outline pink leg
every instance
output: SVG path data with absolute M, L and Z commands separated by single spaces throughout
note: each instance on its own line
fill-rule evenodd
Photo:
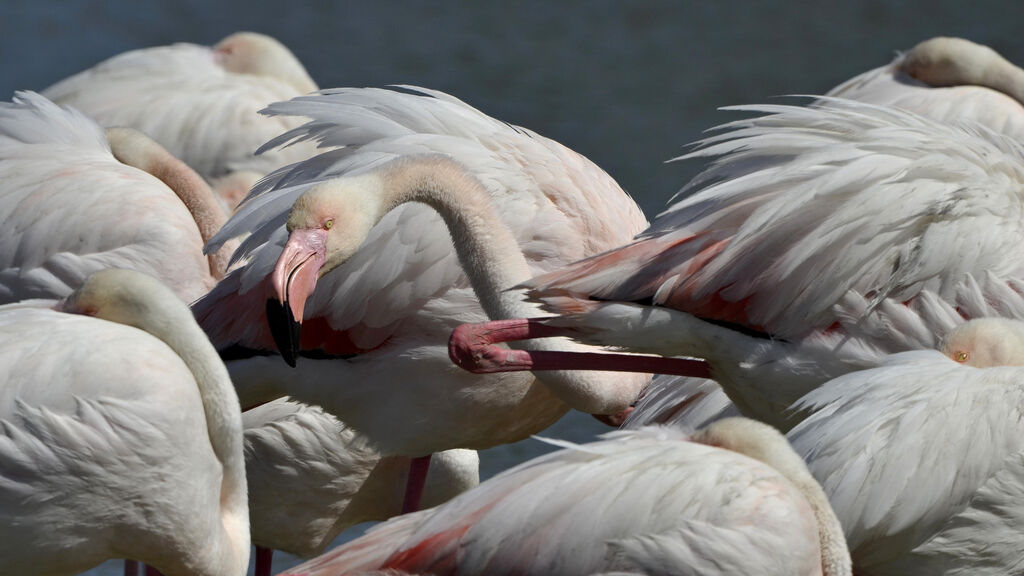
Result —
M 256 552 L 254 576 L 271 576 L 271 568 L 273 552 L 273 549 L 256 545 Z
M 126 559 L 124 562 L 124 576 L 138 576 L 139 562 L 135 560 Z
M 474 373 L 489 373 L 513 371 L 574 370 L 592 370 L 667 374 L 711 378 L 710 369 L 705 361 L 699 360 L 628 354 L 511 350 L 494 345 L 496 343 L 559 336 L 572 336 L 572 329 L 548 326 L 540 319 L 509 319 L 476 324 L 459 325 L 453 332 L 449 342 L 449 356 L 457 366 Z
M 411 458 L 410 469 L 402 510 L 402 514 L 419 511 L 427 474 L 429 467 L 431 456 L 429 456 Z

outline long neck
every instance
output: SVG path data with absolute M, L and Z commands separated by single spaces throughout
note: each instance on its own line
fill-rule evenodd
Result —
M 175 299 L 174 306 L 160 306 L 160 318 L 140 323 L 139 327 L 165 342 L 188 366 L 197 383 L 205 414 L 210 444 L 224 471 L 221 488 L 220 511 L 224 537 L 219 544 L 219 563 L 225 567 L 224 574 L 237 572 L 236 566 L 247 564 L 249 551 L 249 520 L 243 444 L 243 429 L 240 406 L 227 370 L 207 337 L 195 322 L 188 310 Z
M 493 320 L 537 316 L 539 308 L 523 300 L 522 292 L 507 290 L 530 278 L 532 274 L 515 238 L 499 216 L 486 189 L 462 164 L 443 156 L 419 156 L 392 161 L 383 172 L 383 214 L 405 202 L 422 202 L 434 208 L 443 218 L 452 237 L 457 255 L 485 312 Z M 628 407 L 649 379 L 648 375 L 582 371 L 545 371 L 537 375 L 562 401 L 575 409 L 594 414 L 613 414 Z M 518 345 L 531 350 L 593 350 L 566 340 L 532 340 Z
M 207 183 L 197 173 L 158 144 L 137 131 L 120 128 L 109 128 L 107 134 L 112 153 L 118 161 L 146 172 L 160 180 L 174 191 L 192 215 L 204 243 L 208 242 L 226 221 L 227 215 Z M 208 257 L 211 275 L 217 279 L 223 278 L 231 253 L 237 244 L 233 243 L 229 246 L 224 246 Z
M 452 237 L 457 255 L 486 313 L 493 319 L 513 318 L 536 313 L 536 309 L 522 301 L 521 294 L 506 290 L 530 278 L 532 274 L 514 236 L 498 215 L 486 190 L 479 181 L 457 162 L 441 156 L 427 156 L 400 160 L 392 163 L 384 175 L 384 213 L 406 202 L 422 202 L 434 208 L 444 220 Z

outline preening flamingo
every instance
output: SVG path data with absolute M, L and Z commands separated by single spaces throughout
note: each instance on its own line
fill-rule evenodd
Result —
M 544 330 L 595 344 L 620 346 L 632 351 L 703 357 L 741 412 L 787 429 L 797 422 L 788 406 L 821 383 L 850 371 L 874 366 L 892 352 L 936 347 L 939 337 L 966 319 L 987 316 L 1024 317 L 1024 262 L 1017 247 L 1024 238 L 1020 215 L 1024 205 L 1024 152 L 1016 142 L 988 130 L 938 123 L 909 112 L 838 99 L 821 106 L 745 106 L 737 109 L 766 115 L 727 124 L 723 133 L 709 137 L 690 157 L 717 158 L 634 243 L 530 281 L 532 296 L 563 316 L 544 321 Z M 490 357 L 455 347 L 453 356 L 470 367 Z M 489 370 L 520 361 L 508 354 L 498 354 Z M 526 323 L 505 324 L 499 330 L 524 332 Z
M 243 575 L 247 568 L 250 544 L 240 409 L 225 367 L 184 304 L 175 294 L 151 277 L 131 270 L 104 270 L 93 275 L 53 310 L 47 300 L 0 306 L 0 359 L 4 366 L 0 396 L 0 572 L 7 574 L 75 574 L 110 558 L 135 558 L 159 569 L 164 575 Z
M 316 91 L 317 87 L 297 58 L 282 44 L 269 36 L 242 31 L 227 37 L 212 47 L 184 43 L 134 50 L 113 57 L 47 88 L 43 93 L 57 103 L 73 106 L 97 120 L 102 126 L 121 126 L 134 128 L 150 136 L 209 180 L 242 170 L 264 174 L 284 165 L 313 156 L 313 147 L 305 144 L 270 151 L 254 157 L 255 150 L 269 139 L 297 126 L 300 122 L 293 118 L 260 116 L 258 111 L 271 103 Z
M 0 266 L 0 302 L 11 302 L 27 298 L 59 298 L 68 295 L 91 273 L 109 267 L 131 268 L 155 276 L 188 303 L 208 291 L 222 274 L 230 253 L 229 248 L 205 257 L 201 248 L 227 218 L 206 183 L 192 170 L 140 133 L 124 129 L 104 130 L 77 111 L 56 105 L 35 93 L 20 92 L 11 103 L 0 103 Z
M 976 123 L 1024 143 L 1024 72 L 987 47 L 963 39 L 939 37 L 922 42 L 887 65 L 858 75 L 830 91 L 827 95 L 904 109 L 935 120 L 963 126 L 968 129 Z M 655 379 L 639 401 L 633 422 L 685 422 L 698 427 L 714 418 L 737 414 L 725 395 L 715 384 L 698 379 L 662 376 Z M 827 100 L 819 104 L 826 106 Z
M 286 574 L 308 576 L 371 572 L 411 574 L 586 574 L 601 573 L 773 575 L 851 575 L 850 561 L 839 524 L 819 486 L 779 432 L 764 424 L 731 417 L 693 434 L 658 427 L 608 433 L 599 441 L 582 445 L 559 442 L 565 449 L 532 460 L 498 475 L 441 507 L 398 517 L 315 560 L 289 570 Z
M 484 308 L 497 315 L 530 310 L 504 289 L 535 274 L 624 242 L 644 226 L 641 211 L 610 177 L 580 155 L 533 132 L 495 120 L 446 94 L 407 87 L 404 92 L 375 89 L 341 89 L 272 106 L 270 112 L 310 116 L 310 124 L 278 141 L 307 137 L 338 148 L 272 176 L 242 204 L 214 242 L 249 232 L 239 251 L 247 259 L 194 306 L 197 317 L 220 349 L 235 346 L 275 350 L 264 312 L 267 299 L 288 298 L 287 309 L 304 322 L 295 369 L 277 357 L 259 356 L 228 362 L 244 406 L 286 395 L 320 406 L 371 439 L 386 454 L 420 456 L 454 447 L 481 448 L 521 439 L 550 425 L 568 410 L 564 401 L 576 401 L 594 413 L 614 413 L 629 405 L 647 378 L 585 374 L 559 396 L 529 375 L 472 376 L 455 369 L 447 359 L 446 345 L 451 329 L 468 319 L 484 320 Z M 273 276 L 276 263 L 296 255 L 297 241 L 322 235 L 328 248 L 324 266 L 291 274 L 290 290 L 301 285 L 306 293 L 276 294 Z M 311 229 L 292 225 L 292 242 L 284 224 L 291 219 L 311 218 Z M 428 207 L 408 200 L 427 202 L 445 211 L 443 216 Z M 604 386 L 607 396 L 590 394 L 590 387 Z M 315 280 L 317 290 L 303 303 Z M 321 226 L 330 218 L 330 234 Z
M 280 549 L 295 555 L 307 557 L 318 555 L 345 529 L 361 522 L 385 520 L 400 513 L 409 469 L 409 457 L 383 457 L 362 437 L 333 417 L 317 408 L 282 399 L 245 411 L 243 416 L 252 543 L 270 549 Z M 435 506 L 479 484 L 479 458 L 473 450 L 450 450 L 433 455 L 423 495 L 423 506 Z

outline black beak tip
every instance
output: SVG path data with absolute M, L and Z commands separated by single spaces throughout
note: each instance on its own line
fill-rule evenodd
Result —
M 276 299 L 271 298 L 266 301 L 266 313 L 268 325 L 275 343 L 284 361 L 291 367 L 295 367 L 298 355 L 301 332 L 301 323 L 296 321 L 287 302 L 283 304 Z

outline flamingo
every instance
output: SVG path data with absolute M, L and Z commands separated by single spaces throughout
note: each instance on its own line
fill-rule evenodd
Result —
M 170 287 L 183 301 L 192 301 L 213 287 L 226 266 L 230 247 L 204 258 L 201 248 L 227 218 L 207 185 L 196 173 L 142 134 L 126 129 L 103 130 L 94 122 L 75 110 L 59 107 L 38 94 L 20 91 L 10 103 L 0 103 L 0 231 L 0 303 L 30 298 L 62 298 L 78 287 L 90 273 L 109 267 L 130 268 L 153 275 Z
M 920 43 L 888 64 L 861 74 L 832 89 L 827 95 L 905 109 L 939 121 L 951 123 L 974 122 L 1024 143 L 1024 72 L 990 48 L 961 38 L 937 37 Z
M 368 441 L 322 410 L 282 398 L 242 413 L 252 541 L 257 545 L 257 575 L 263 565 L 268 575 L 271 550 L 279 549 L 298 556 L 309 557 L 319 554 L 345 529 L 361 522 L 385 520 L 400 513 L 409 467 L 409 458 L 381 457 Z M 455 449 L 435 454 L 424 486 L 423 506 L 436 506 L 479 484 L 479 459 L 475 451 Z
M 707 360 L 716 379 L 743 414 L 789 430 L 800 418 L 787 408 L 813 388 L 844 373 L 875 366 L 890 353 L 936 347 L 939 337 L 967 319 L 986 316 L 1024 317 L 1022 266 L 1016 247 L 1024 237 L 1019 218 L 1024 165 L 1020 144 L 986 129 L 940 124 L 906 111 L 833 98 L 824 106 L 744 106 L 737 109 L 768 114 L 728 124 L 726 132 L 706 139 L 692 157 L 719 157 L 683 193 L 694 192 L 668 208 L 636 242 L 527 282 L 533 298 L 543 300 L 547 311 L 564 314 L 541 322 L 511 321 L 493 326 L 461 328 L 453 338 L 453 359 L 473 369 L 539 369 L 526 353 L 479 352 L 470 346 L 493 335 L 517 337 L 530 330 L 545 335 L 569 335 L 588 343 L 670 356 L 687 355 Z M 578 367 L 550 357 L 543 360 L 548 367 Z M 676 373 L 694 373 L 685 364 Z
M 253 405 L 285 395 L 320 406 L 372 440 L 383 454 L 420 457 L 455 447 L 478 449 L 521 439 L 552 424 L 568 410 L 566 399 L 595 414 L 614 413 L 630 405 L 647 377 L 584 376 L 572 381 L 560 397 L 528 375 L 504 375 L 480 378 L 455 370 L 447 360 L 446 339 L 456 324 L 510 307 L 521 314 L 524 308 L 514 296 L 500 291 L 534 274 L 619 244 L 644 227 L 641 211 L 611 178 L 580 155 L 531 131 L 500 122 L 443 93 L 405 86 L 402 91 L 375 89 L 340 89 L 271 106 L 270 113 L 308 115 L 311 123 L 274 143 L 303 138 L 341 147 L 272 175 L 238 209 L 210 246 L 239 233 L 249 233 L 236 255 L 246 259 L 193 307 L 197 317 L 218 348 L 237 351 L 241 347 L 275 351 L 264 310 L 266 300 L 288 299 L 284 309 L 303 321 L 301 339 L 285 340 L 281 350 L 297 365 L 293 369 L 275 355 L 233 359 L 228 364 L 243 405 Z M 330 252 L 321 266 L 286 275 L 307 292 L 275 293 L 275 265 L 295 256 L 296 241 L 321 235 L 323 220 L 308 230 L 292 224 L 291 241 L 284 221 L 301 217 L 303 208 L 331 210 Z M 422 204 L 397 205 L 415 190 L 428 193 L 415 198 L 445 211 L 442 215 Z M 469 224 L 485 238 L 466 236 L 458 227 Z M 605 386 L 607 395 L 590 394 L 589 386 Z M 453 245 L 444 222 L 457 237 Z M 316 292 L 305 302 L 316 278 Z
M 875 368 L 843 375 L 812 391 L 793 407 L 810 413 L 787 437 L 822 485 L 843 527 L 857 573 L 868 575 L 924 574 L 999 575 L 1024 571 L 1024 537 L 1019 528 L 1024 522 L 1024 364 L 1024 322 L 1002 318 L 980 318 L 960 325 L 944 338 L 940 350 L 917 350 L 892 355 Z
M 126 269 L 95 272 L 62 303 L 33 301 L 0 307 L 0 335 L 4 367 L 0 403 L 0 571 L 6 574 L 75 574 L 109 558 L 126 557 L 146 562 L 167 575 L 243 575 L 247 569 L 250 545 L 240 409 L 225 367 L 184 304 L 173 292 L 148 275 Z
M 1024 72 L 987 47 L 959 38 L 938 37 L 921 42 L 906 53 L 900 55 L 889 64 L 861 74 L 830 90 L 826 95 L 904 109 L 938 121 L 968 126 L 975 122 L 1024 143 Z M 636 413 L 628 421 L 630 425 L 639 422 L 655 423 L 688 422 L 696 428 L 718 417 L 738 414 L 725 393 L 713 381 L 664 375 L 654 379 L 638 403 Z M 827 98 L 819 105 L 828 106 Z
M 599 572 L 665 574 L 851 575 L 850 559 L 839 524 L 819 486 L 779 432 L 766 425 L 742 418 L 723 419 L 694 434 L 661 427 L 606 433 L 600 441 L 582 445 L 559 442 L 565 449 L 529 461 L 496 476 L 440 507 L 402 516 L 376 527 L 362 537 L 284 574 L 308 576 L 362 572 L 434 574 L 591 574 Z
M 43 94 L 57 103 L 75 107 L 97 120 L 102 126 L 121 126 L 134 128 L 150 136 L 208 180 L 222 177 L 236 171 L 248 171 L 265 174 L 281 166 L 313 156 L 313 147 L 303 144 L 254 156 L 255 149 L 272 137 L 297 126 L 298 122 L 291 118 L 260 116 L 257 112 L 268 104 L 316 91 L 317 87 L 297 58 L 283 45 L 272 37 L 250 32 L 240 32 L 231 35 L 211 47 L 183 43 L 130 51 L 113 57 L 48 87 Z

